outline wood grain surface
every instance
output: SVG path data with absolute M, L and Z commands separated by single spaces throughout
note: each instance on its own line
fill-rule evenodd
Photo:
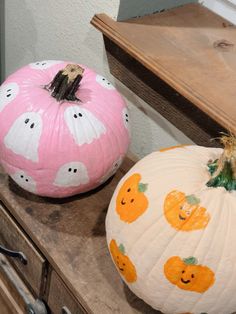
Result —
M 231 24 L 219 16 L 198 4 L 189 4 L 175 9 L 122 22 L 116 22 L 104 14 L 95 15 L 91 22 L 94 26 L 98 28 L 102 33 L 157 76 L 167 83 L 190 101 L 198 108 L 225 128 L 236 133 L 236 108 L 235 104 L 236 94 L 236 27 Z
M 44 255 L 74 296 L 88 313 L 100 314 L 123 313 L 158 313 L 133 294 L 122 281 L 114 266 L 108 251 L 105 236 L 105 218 L 110 199 L 119 180 L 128 170 L 134 164 L 127 157 L 121 167 L 113 178 L 103 186 L 92 192 L 66 199 L 49 199 L 38 197 L 24 191 L 20 188 L 1 170 L 0 173 L 0 198 L 24 230 L 33 241 L 38 248 Z

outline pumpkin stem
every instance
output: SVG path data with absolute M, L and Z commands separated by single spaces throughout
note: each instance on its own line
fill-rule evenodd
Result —
M 79 66 L 80 65 L 72 64 L 68 64 L 64 69 L 59 71 L 54 78 L 52 82 L 45 86 L 46 89 L 51 92 L 51 96 L 55 98 L 56 98 L 57 101 L 69 100 L 67 101 L 79 101 L 79 99 L 75 95 L 78 90 L 84 69 Z
M 208 169 L 212 177 L 207 183 L 207 186 L 212 187 L 223 187 L 229 191 L 236 190 L 236 137 L 231 134 L 229 135 L 225 135 L 220 138 L 221 142 L 224 146 L 224 150 L 220 158 L 214 161 L 209 162 Z

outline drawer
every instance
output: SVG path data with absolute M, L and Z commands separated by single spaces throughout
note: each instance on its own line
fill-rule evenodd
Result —
M 49 293 L 48 300 L 48 305 L 53 314 L 86 314 L 87 312 L 79 303 L 69 291 L 66 287 L 62 280 L 60 278 L 55 271 L 52 271 L 50 283 Z
M 35 299 L 19 277 L 16 272 L 4 256 L 0 255 L 0 313 L 9 314 L 19 314 L 30 313 L 35 314 L 33 313 L 47 314 L 46 307 L 43 302 L 38 299 Z
M 30 289 L 37 296 L 41 297 L 41 291 L 40 291 L 45 269 L 45 260 L 14 220 L 8 213 L 6 209 L 2 203 L 0 203 L 0 244 L 10 250 L 23 252 L 27 259 L 27 265 L 24 265 L 18 258 L 8 257 L 9 262 L 13 265 L 17 272 L 20 276 L 28 285 Z

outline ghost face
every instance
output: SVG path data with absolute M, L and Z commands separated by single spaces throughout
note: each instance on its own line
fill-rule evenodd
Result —
M 19 87 L 17 83 L 7 83 L 9 84 L 5 84 L 0 87 L 0 113 L 5 107 L 5 106 L 13 100 L 15 99 L 15 98 L 19 92 Z
M 89 182 L 89 178 L 87 172 L 87 170 L 84 164 L 80 162 L 69 162 L 60 167 L 56 175 L 55 182 L 54 180 L 54 185 L 61 187 L 77 187 L 81 185 L 81 184 L 85 184 Z
M 103 87 L 109 90 L 114 90 L 115 88 L 107 79 L 100 75 L 97 75 L 96 78 L 96 82 L 100 84 Z
M 130 135 L 130 124 L 129 117 L 129 113 L 127 108 L 125 108 L 122 110 L 122 114 L 123 122 L 125 127 L 128 131 Z
M 80 146 L 84 144 L 90 144 L 93 140 L 97 139 L 103 134 L 105 134 L 106 130 L 105 126 L 89 111 L 78 106 L 71 106 L 66 109 L 64 114 L 64 118 L 67 126 L 76 143 Z
M 19 170 L 21 171 L 17 171 L 15 174 L 11 175 L 12 179 L 21 187 L 26 190 L 33 193 L 36 193 L 36 182 L 29 176 L 23 171 Z
M 35 69 L 42 70 L 47 69 L 56 64 L 62 63 L 62 61 L 50 60 L 43 60 L 45 61 L 40 61 L 33 63 L 29 64 L 30 68 Z
M 31 112 L 26 112 L 17 118 L 11 127 L 4 139 L 5 146 L 11 150 L 16 154 L 20 155 L 31 161 L 36 162 L 38 161 L 38 150 L 40 138 L 42 131 L 42 121 L 41 117 L 39 113 Z

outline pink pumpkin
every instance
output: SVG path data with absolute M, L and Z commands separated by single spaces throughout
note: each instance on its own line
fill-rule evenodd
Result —
M 124 100 L 114 87 L 103 77 L 97 74 L 92 70 L 84 66 L 79 76 L 77 87 L 71 89 L 73 97 L 56 95 L 57 86 L 50 84 L 58 73 L 65 78 L 68 87 L 73 79 L 73 70 L 69 70 L 71 76 L 67 76 L 68 72 L 65 68 L 68 63 L 61 61 L 43 61 L 30 64 L 22 68 L 7 78 L 0 88 L 0 161 L 6 171 L 19 186 L 35 194 L 52 197 L 64 197 L 91 190 L 107 180 L 119 167 L 127 151 L 130 139 L 128 112 Z

